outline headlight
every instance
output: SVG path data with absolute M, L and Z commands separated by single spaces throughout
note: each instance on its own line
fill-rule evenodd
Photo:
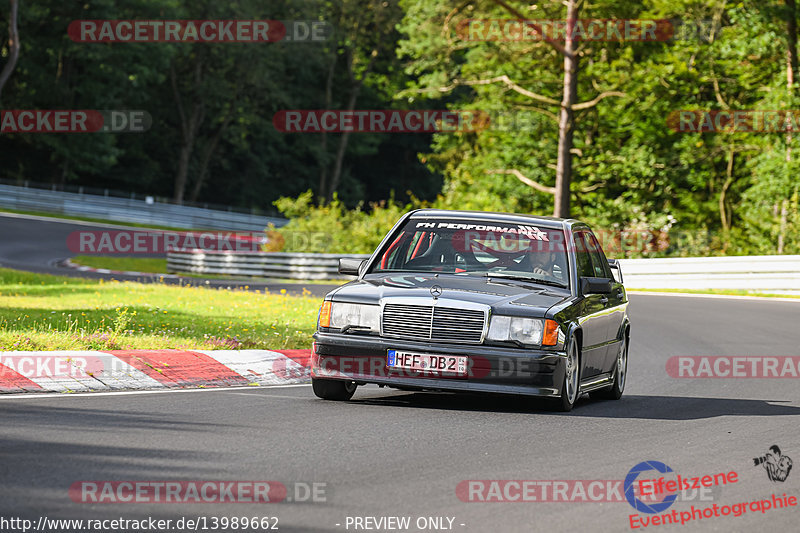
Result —
M 330 315 L 330 327 L 343 330 L 354 328 L 368 330 L 374 332 L 379 332 L 380 328 L 380 306 L 333 302 L 332 301 Z
M 491 318 L 487 339 L 498 341 L 514 341 L 529 345 L 540 345 L 542 340 L 544 325 L 542 319 L 536 319 L 496 315 Z

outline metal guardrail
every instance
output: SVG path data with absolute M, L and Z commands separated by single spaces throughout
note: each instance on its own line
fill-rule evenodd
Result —
M 744 256 L 739 257 L 683 258 L 623 259 L 619 261 L 623 273 L 625 286 L 632 289 L 738 289 L 771 292 L 800 292 L 800 256 Z M 222 274 L 312 280 L 340 279 L 348 277 L 338 274 L 338 259 L 342 257 L 365 259 L 370 255 L 358 254 L 271 253 L 244 253 L 193 251 L 189 252 L 168 252 L 167 257 L 168 272 L 174 273 Z
M 210 229 L 215 230 L 261 232 L 271 223 L 278 227 L 287 223 L 286 219 L 181 205 L 155 202 L 149 204 L 146 200 L 32 188 L 0 184 L 0 207 L 26 211 L 37 211 L 63 215 L 95 218 L 113 221 L 192 229 Z
M 262 253 L 237 253 L 196 250 L 184 252 L 167 252 L 167 270 L 171 273 L 217 274 L 307 280 L 325 280 L 351 278 L 338 273 L 338 259 L 344 257 L 366 259 L 370 255 L 354 254 L 330 254 L 274 252 Z
M 777 292 L 800 292 L 800 255 L 784 255 L 782 256 L 748 256 L 687 258 L 620 259 L 620 263 L 626 287 L 636 289 L 738 289 L 752 291 Z

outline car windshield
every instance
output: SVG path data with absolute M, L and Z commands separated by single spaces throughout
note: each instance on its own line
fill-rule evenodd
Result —
M 373 273 L 390 272 L 429 272 L 484 276 L 541 282 L 550 285 L 569 287 L 563 230 L 540 227 L 534 223 L 517 224 L 499 221 L 451 220 L 410 218 L 394 238 L 386 243 L 369 272 Z

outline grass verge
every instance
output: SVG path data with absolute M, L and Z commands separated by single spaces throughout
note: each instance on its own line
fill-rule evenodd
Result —
M 306 295 L 300 297 L 249 291 L 69 278 L 0 269 L 0 350 L 27 350 L 192 349 L 285 349 L 310 347 L 320 299 Z
M 678 289 L 625 289 L 629 292 L 653 292 L 670 293 L 693 294 L 725 295 L 740 296 L 766 297 L 773 298 L 788 298 L 799 299 L 800 295 L 766 293 L 743 290 L 725 289 L 712 289 L 700 290 Z
M 70 259 L 73 263 L 84 266 L 120 271 L 131 271 L 147 273 L 160 273 L 162 274 L 167 272 L 167 262 L 166 258 L 146 258 L 138 257 L 108 256 L 95 256 L 79 255 Z

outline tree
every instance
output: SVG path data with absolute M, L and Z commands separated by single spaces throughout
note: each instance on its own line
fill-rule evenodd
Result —
M 325 109 L 331 109 L 336 95 L 343 104 L 344 111 L 354 111 L 365 84 L 378 86 L 380 77 L 394 61 L 394 25 L 401 19 L 401 11 L 396 3 L 379 0 L 358 1 L 354 0 L 339 0 L 334 2 L 326 2 L 325 18 L 335 27 L 333 38 L 326 51 L 329 56 L 325 82 Z M 318 191 L 323 202 L 330 202 L 340 187 L 344 161 L 351 135 L 348 130 L 339 135 L 332 163 L 328 155 L 328 133 L 320 133 L 322 159 Z M 346 73 L 342 83 L 335 83 L 337 72 L 341 68 Z M 345 88 L 339 96 L 334 94 L 339 86 Z M 380 63 L 383 72 L 376 75 L 375 70 Z
M 542 114 L 557 124 L 557 146 L 555 150 L 554 180 L 551 173 L 536 172 L 542 179 L 521 168 L 524 163 L 518 161 L 511 167 L 483 169 L 489 174 L 514 176 L 538 192 L 555 195 L 553 213 L 557 216 L 568 217 L 570 213 L 570 188 L 573 172 L 575 112 L 593 108 L 606 98 L 624 94 L 614 88 L 598 91 L 593 99 L 585 102 L 578 102 L 580 56 L 592 48 L 578 46 L 578 35 L 572 31 L 580 13 L 579 1 L 567 0 L 565 13 L 560 2 L 545 3 L 535 17 L 527 16 L 504 0 L 493 0 L 476 5 L 448 2 L 446 6 L 436 7 L 422 0 L 408 0 L 403 4 L 407 11 L 402 27 L 409 37 L 401 43 L 400 53 L 411 58 L 410 71 L 420 76 L 420 83 L 404 94 L 421 94 L 432 97 L 465 88 L 473 89 L 472 103 L 480 102 L 486 109 L 498 97 L 507 104 L 503 110 L 522 109 Z M 500 40 L 476 43 L 459 42 L 460 35 L 453 36 L 454 28 L 468 26 L 468 19 L 493 19 L 510 16 L 519 20 L 565 18 L 568 29 L 563 42 L 555 41 L 542 26 L 533 22 L 528 25 L 541 37 L 537 42 L 504 42 Z M 548 73 L 542 76 L 543 64 L 560 73 L 561 94 L 552 90 L 553 77 Z M 616 8 L 612 1 L 597 7 L 598 11 Z M 540 167 L 548 168 L 553 163 L 546 163 Z M 555 187 L 543 183 L 555 181 Z
M 9 21 L 8 56 L 6 63 L 0 73 L 0 102 L 3 88 L 13 72 L 17 62 L 20 50 L 19 35 L 17 26 L 18 0 L 10 0 Z

